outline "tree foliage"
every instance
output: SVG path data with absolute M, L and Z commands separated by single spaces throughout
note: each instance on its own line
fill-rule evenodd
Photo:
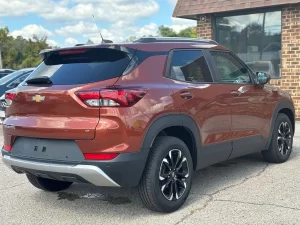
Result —
M 157 32 L 159 36 L 164 37 L 180 37 L 195 38 L 197 37 L 196 28 L 197 27 L 189 27 L 185 29 L 184 29 L 177 33 L 171 28 L 163 25 L 158 28 L 158 32 Z M 137 37 L 135 36 L 130 36 L 124 41 L 127 42 L 131 42 L 137 39 Z M 146 36 L 142 36 L 145 37 L 156 37 L 152 35 L 148 35 Z
M 88 39 L 87 44 L 94 44 L 94 42 L 90 39 Z
M 123 42 L 127 43 L 132 42 L 138 39 L 137 38 L 136 36 L 131 36 L 129 37 Z
M 35 35 L 28 40 L 20 36 L 15 38 L 10 35 L 8 27 L 0 28 L 0 44 L 1 52 L 2 56 L 3 68 L 7 68 L 18 69 L 29 67 L 35 67 L 39 65 L 42 59 L 39 57 L 39 53 L 41 50 L 51 48 L 47 43 L 47 36 L 39 37 Z M 160 26 L 158 32 L 158 36 L 169 37 L 196 37 L 196 27 L 190 27 L 180 31 L 181 32 L 175 32 L 172 28 L 164 26 Z M 132 42 L 138 38 L 134 36 L 130 36 L 125 42 Z M 87 44 L 93 44 L 92 40 L 88 40 Z M 154 37 L 150 35 L 146 37 Z
M 196 27 L 189 27 L 180 31 L 179 33 L 175 32 L 172 28 L 168 27 L 162 25 L 162 26 L 159 27 L 158 34 L 163 37 L 181 37 L 196 38 L 197 36 L 196 31 Z
M 27 40 L 20 36 L 16 38 L 12 37 L 9 33 L 9 29 L 6 27 L 0 29 L 0 45 L 2 56 L 3 68 L 7 68 L 18 69 L 29 67 L 35 67 L 39 65 L 42 59 L 39 56 L 39 52 L 44 49 L 51 48 L 47 43 L 47 37 L 37 37 L 35 34 L 31 39 Z
M 160 36 L 165 37 L 178 37 L 178 35 L 172 28 L 164 26 L 163 24 L 161 27 L 160 25 L 158 32 Z

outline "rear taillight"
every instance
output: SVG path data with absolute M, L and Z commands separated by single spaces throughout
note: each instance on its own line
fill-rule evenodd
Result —
M 5 93 L 5 97 L 6 105 L 7 107 L 11 105 L 13 100 L 14 100 L 14 99 L 16 95 L 16 93 L 15 92 L 9 93 L 11 92 L 7 92 Z
M 100 97 L 100 93 L 99 91 L 95 91 L 93 92 L 77 92 L 76 94 L 85 104 L 89 106 L 96 107 L 100 106 L 99 101 Z
M 13 100 L 15 98 L 16 94 L 17 93 L 11 93 L 7 92 L 6 94 L 5 92 L 5 99 Z
M 84 158 L 87 160 L 104 160 L 102 161 L 112 160 L 116 158 L 119 154 L 117 153 L 104 153 L 100 154 L 84 154 Z
M 12 149 L 12 146 L 8 145 L 5 145 L 3 146 L 4 150 L 9 151 L 13 150 Z
M 77 92 L 76 95 L 87 105 L 93 107 L 128 107 L 132 106 L 137 103 L 140 99 L 144 97 L 147 92 L 147 90 L 137 89 L 103 89 L 99 91 L 83 92 Z

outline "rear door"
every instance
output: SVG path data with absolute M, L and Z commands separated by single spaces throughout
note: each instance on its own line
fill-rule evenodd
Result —
M 237 58 L 231 52 L 217 51 L 211 51 L 212 60 L 215 64 L 220 81 L 223 87 L 229 88 L 231 95 L 230 103 L 232 111 L 232 119 L 231 134 L 233 142 L 233 151 L 230 158 L 236 157 L 264 149 L 266 144 L 270 126 L 270 121 L 269 119 L 271 111 L 271 106 L 268 101 L 267 93 L 262 85 L 256 85 L 254 81 L 254 77 L 251 71 Z
M 128 52 L 120 50 L 117 46 L 104 46 L 99 48 L 85 48 L 65 49 L 47 52 L 43 54 L 44 59 L 40 66 L 26 79 L 23 85 L 18 87 L 16 93 L 10 106 L 7 110 L 7 117 L 4 128 L 6 134 L 17 136 L 63 139 L 93 139 L 95 135 L 95 129 L 99 121 L 99 107 L 94 107 L 86 105 L 76 94 L 78 92 L 92 91 L 99 92 L 100 89 L 114 84 L 122 74 L 130 62 L 132 55 Z
M 210 64 L 206 59 L 206 50 L 194 49 L 189 49 L 185 50 L 177 50 L 170 53 L 170 67 L 167 75 L 168 79 L 168 83 L 173 91 L 182 113 L 191 116 L 197 124 L 200 132 L 200 137 L 202 145 L 201 149 L 198 149 L 198 167 L 201 168 L 227 159 L 232 151 L 231 134 L 231 107 L 229 102 L 231 97 L 229 88 L 225 86 L 225 87 L 215 82 L 214 71 L 210 69 Z

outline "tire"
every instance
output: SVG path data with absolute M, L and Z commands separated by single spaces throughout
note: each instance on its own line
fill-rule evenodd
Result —
M 69 188 L 72 183 L 72 182 L 61 181 L 44 178 L 38 177 L 35 176 L 30 174 L 26 174 L 27 177 L 30 183 L 37 188 L 45 191 L 54 192 L 61 191 L 66 189 Z
M 157 137 L 150 152 L 145 169 L 138 188 L 141 199 L 146 207 L 154 211 L 168 213 L 175 211 L 181 207 L 185 202 L 189 194 L 192 184 L 193 164 L 190 152 L 184 142 L 177 138 L 173 137 L 164 136 L 162 137 Z M 175 162 L 174 165 L 177 170 L 170 172 L 169 168 L 173 168 L 171 159 L 170 155 Z M 173 187 L 173 193 L 171 191 Z
M 274 127 L 272 134 L 272 137 L 269 149 L 266 150 L 261 152 L 263 157 L 265 161 L 272 163 L 282 163 L 288 160 L 292 151 L 294 131 L 293 132 L 293 127 L 291 122 L 289 118 L 286 114 L 278 114 Z M 283 135 L 278 132 L 284 133 L 283 132 L 283 131 L 288 134 Z M 283 127 L 286 126 L 286 127 L 285 132 Z M 284 138 L 281 137 L 284 136 Z

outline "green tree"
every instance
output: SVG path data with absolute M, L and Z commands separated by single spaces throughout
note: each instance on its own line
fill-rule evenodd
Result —
M 166 37 L 182 37 L 195 38 L 197 37 L 196 28 L 197 27 L 189 27 L 180 31 L 181 32 L 176 33 L 172 28 L 168 27 L 162 25 L 162 26 L 159 27 L 158 32 L 159 36 Z
M 196 28 L 197 27 L 190 27 L 182 30 L 178 33 L 178 37 L 182 37 L 195 38 L 197 37 Z
M 3 62 L 3 67 L 5 68 L 20 69 L 26 67 L 34 67 L 38 66 L 41 61 L 41 59 L 39 56 L 40 51 L 51 47 L 47 43 L 47 36 L 39 37 L 35 35 L 31 38 L 27 40 L 20 36 L 15 38 L 9 35 L 9 31 L 8 27 L 0 28 L 0 44 Z
M 88 39 L 87 44 L 94 44 L 94 42 L 92 40 Z
M 167 27 L 163 25 L 158 28 L 158 32 L 159 36 L 166 37 L 178 37 L 178 34 L 171 28 Z
M 124 41 L 126 43 L 135 41 L 137 38 L 136 36 L 130 36 L 129 38 Z

